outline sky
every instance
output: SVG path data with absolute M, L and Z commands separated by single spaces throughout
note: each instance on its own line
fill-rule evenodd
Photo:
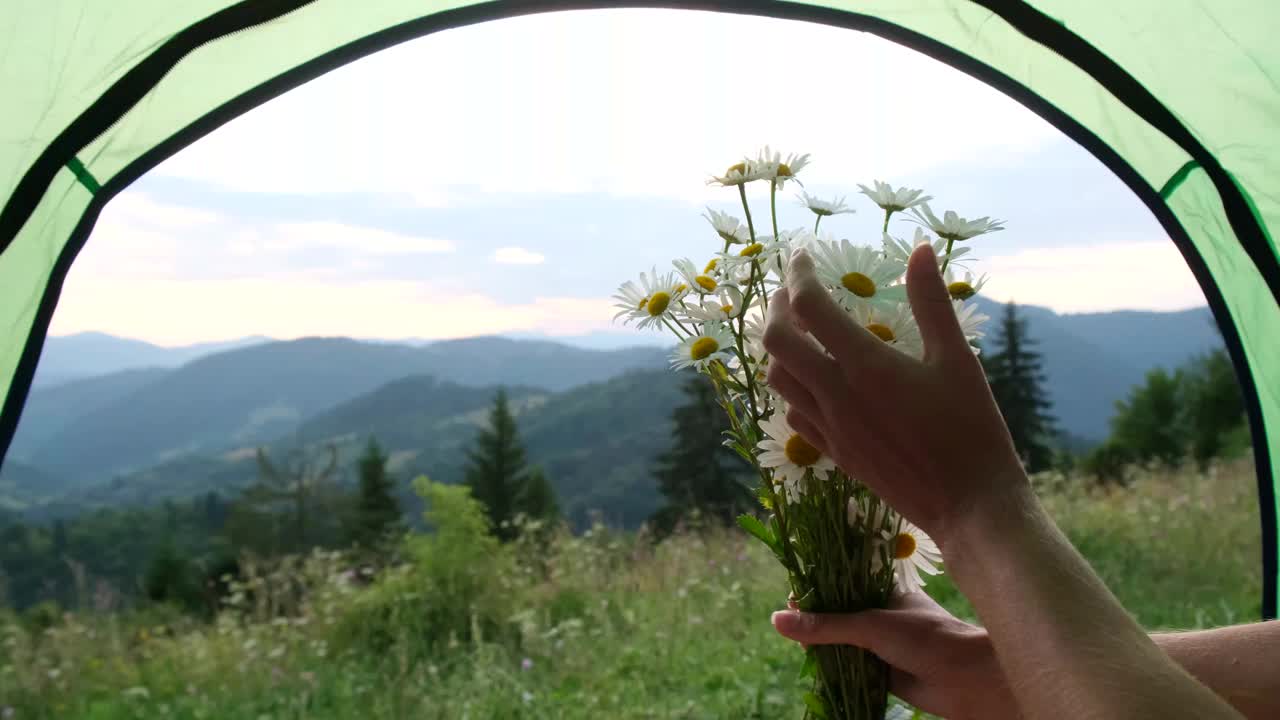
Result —
M 846 196 L 858 213 L 829 219 L 823 227 L 856 243 L 878 243 L 880 212 L 856 188 L 877 179 L 927 190 L 935 210 L 1004 219 L 1008 230 L 972 240 L 976 271 L 991 273 L 986 295 L 1071 313 L 1124 309 L 1177 310 L 1204 304 L 1204 298 L 1177 250 L 1142 203 L 1092 156 L 1015 101 L 938 62 L 870 35 L 808 23 L 675 10 L 599 10 L 552 13 L 485 23 L 423 37 L 333 71 L 230 122 L 163 163 L 108 204 L 69 277 L 51 327 L 55 336 L 95 330 L 170 346 L 259 335 L 284 339 L 310 335 L 434 339 L 494 334 L 651 341 L 634 330 L 613 325 L 610 295 L 623 280 L 686 255 L 701 264 L 719 247 L 702 214 L 706 206 L 741 213 L 735 191 L 707 186 L 706 179 L 764 145 L 813 157 L 799 177 L 812 194 Z M 813 222 L 789 188 L 779 199 L 780 226 L 789 228 Z M 749 197 L 757 218 L 768 212 L 767 188 L 757 183 Z M 890 233 L 910 237 L 911 225 L 894 223 Z

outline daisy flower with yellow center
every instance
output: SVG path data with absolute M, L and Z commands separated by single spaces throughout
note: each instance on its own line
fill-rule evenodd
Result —
M 883 236 L 883 247 L 886 258 L 906 265 L 912 252 L 919 246 L 927 244 L 932 246 L 940 268 L 947 260 L 946 249 L 948 244 L 945 239 L 933 238 L 925 233 L 920 227 L 915 227 L 912 242 L 893 237 L 885 232 Z M 950 256 L 950 266 L 958 265 L 957 260 L 968 253 L 971 247 L 953 247 Z
M 824 455 L 807 440 L 793 429 L 785 419 L 785 406 L 778 404 L 769 419 L 760 422 L 760 428 L 768 437 L 757 445 L 762 452 L 758 457 L 759 466 L 771 469 L 776 483 L 782 485 L 788 502 L 795 504 L 803 496 L 805 477 L 811 470 L 817 480 L 823 480 L 828 473 L 835 470 L 835 462 Z
M 701 305 L 690 305 L 684 308 L 684 314 L 691 319 L 703 323 L 724 323 L 737 317 L 743 311 L 743 293 L 735 287 L 725 284 L 713 295 L 704 296 Z
M 885 549 L 894 570 L 895 583 L 900 591 L 907 593 L 920 591 L 926 584 L 920 573 L 933 576 L 941 573 L 937 566 L 944 558 L 935 542 L 919 528 L 905 519 L 901 519 L 896 533 L 887 531 L 882 536 L 886 545 Z
M 765 176 L 752 160 L 744 158 L 742 161 L 729 166 L 723 176 L 713 176 L 706 183 L 727 187 L 740 186 L 746 183 L 765 178 Z
M 1003 222 L 986 217 L 969 220 L 949 210 L 939 219 L 926 202 L 911 210 L 914 216 L 911 220 L 933 231 L 939 238 L 954 242 L 965 241 L 980 235 L 1003 230 Z
M 943 277 L 949 293 L 952 299 L 963 301 L 971 298 L 981 291 L 987 280 L 986 274 L 975 278 L 972 272 L 966 271 L 963 277 L 949 268 Z
M 785 252 L 790 251 L 786 241 L 777 239 L 770 235 L 758 235 L 755 242 L 743 246 L 730 248 L 727 252 L 718 253 L 718 266 L 727 276 L 744 282 L 749 276 L 753 262 L 758 262 L 762 272 L 767 272 L 770 267 L 775 264 L 778 257 Z
M 716 361 L 727 362 L 733 357 L 734 336 L 725 325 L 718 323 L 707 323 L 702 327 L 701 332 L 682 341 L 671 357 L 671 366 L 677 370 L 692 367 L 703 371 L 708 364 Z
M 889 305 L 867 306 L 854 309 L 851 313 L 852 319 L 878 338 L 895 349 L 917 359 L 923 358 L 923 342 L 917 325 L 908 303 L 900 302 Z
M 887 183 L 877 180 L 873 182 L 874 189 L 861 184 L 858 185 L 860 192 L 868 197 L 878 206 L 889 213 L 903 211 L 926 202 L 933 198 L 929 196 L 922 196 L 923 190 L 904 187 L 895 189 Z
M 766 282 L 772 285 L 781 285 L 785 283 L 792 255 L 796 249 L 805 249 L 816 255 L 819 242 L 835 243 L 835 239 L 831 234 L 824 231 L 820 235 L 816 235 L 807 229 L 801 228 L 780 232 L 780 247 L 776 259 L 768 264 Z
M 749 228 L 737 218 L 727 213 L 719 212 L 707 207 L 707 213 L 703 215 L 710 223 L 717 234 L 721 239 L 730 244 L 746 244 L 750 242 Z
M 719 287 L 719 282 L 714 276 L 700 272 L 693 262 L 687 259 L 676 259 L 673 264 L 689 291 L 702 295 L 713 292 Z
M 671 310 L 688 289 L 680 289 L 680 284 L 672 273 L 659 274 L 655 268 L 648 273 L 641 272 L 638 284 L 634 281 L 626 281 L 613 297 L 619 310 L 614 319 L 625 318 L 624 323 L 638 321 L 637 325 L 641 329 L 661 324 L 664 319 L 670 316 Z
M 778 189 L 782 189 L 788 180 L 796 179 L 796 175 L 809 163 L 809 154 L 799 155 L 792 153 L 784 158 L 780 152 L 773 151 L 767 146 L 760 151 L 755 160 L 749 163 L 756 171 L 761 179 L 774 181 Z
M 902 264 L 885 258 L 882 253 L 870 247 L 853 245 L 847 240 L 841 240 L 838 244 L 833 242 L 821 242 L 814 245 L 817 252 L 815 259 L 817 274 L 823 282 L 834 290 L 836 299 L 848 309 L 868 306 L 891 305 L 906 299 L 905 286 L 893 284 L 903 276 L 906 267 Z

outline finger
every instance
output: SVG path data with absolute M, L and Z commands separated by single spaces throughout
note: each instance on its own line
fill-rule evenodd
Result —
M 908 298 L 924 343 L 926 362 L 945 357 L 960 350 L 972 354 L 956 316 L 951 297 L 938 267 L 936 255 L 931 245 L 925 244 L 916 248 L 909 259 L 906 276 Z
M 928 645 L 927 638 L 922 637 L 930 620 L 921 614 L 908 611 L 880 610 L 875 609 L 849 614 L 832 614 L 780 611 L 773 614 L 772 621 L 776 630 L 789 639 L 808 645 L 842 644 L 863 648 L 872 652 L 893 666 L 909 672 L 919 672 L 924 666 Z
M 822 412 L 818 403 L 813 394 L 788 370 L 779 363 L 771 363 L 767 375 L 767 385 L 784 398 L 791 407 L 799 410 L 811 418 L 822 418 Z
M 789 424 L 806 440 L 824 455 L 831 457 L 829 452 L 825 434 L 813 420 L 804 413 L 793 407 L 788 410 L 786 417 Z
M 818 278 L 812 257 L 804 249 L 797 249 L 793 254 L 790 264 L 787 281 L 791 310 L 800 323 L 840 362 L 846 363 L 866 353 L 884 351 L 883 343 L 851 319 L 846 311 L 838 305 Z
M 781 365 L 816 398 L 821 393 L 829 393 L 843 381 L 836 362 L 820 347 L 796 327 L 791 316 L 788 290 L 783 288 L 776 291 L 771 298 L 762 341 L 771 358 L 771 365 Z

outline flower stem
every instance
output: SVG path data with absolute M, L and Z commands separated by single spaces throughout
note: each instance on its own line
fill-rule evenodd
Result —
M 823 216 L 818 214 L 815 221 L 814 232 L 815 237 L 818 233 L 818 229 Z
M 773 235 L 774 240 L 778 241 L 778 231 L 776 209 L 776 200 L 777 180 L 771 180 L 770 191 L 770 206 L 772 223 Z
M 882 230 L 882 234 L 887 233 L 887 228 L 891 217 L 894 211 L 886 208 L 885 213 L 885 218 L 883 224 Z
M 748 225 L 751 242 L 754 243 L 756 238 L 753 221 L 745 193 L 745 183 L 740 183 L 738 186 L 741 200 Z
M 954 238 L 950 238 L 947 243 L 945 256 L 943 264 L 939 272 L 945 276 L 945 273 L 949 264 L 951 254 L 954 241 Z

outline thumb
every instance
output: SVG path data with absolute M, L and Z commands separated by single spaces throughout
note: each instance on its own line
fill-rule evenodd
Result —
M 930 643 L 925 642 L 931 620 L 923 612 L 908 610 L 890 610 L 873 609 L 850 614 L 831 614 L 799 612 L 790 610 L 775 612 L 772 617 L 773 626 L 783 636 L 805 645 L 850 645 L 870 651 L 894 667 L 909 673 L 920 672 L 925 666 L 925 654 Z
M 928 243 L 915 248 L 909 259 L 906 273 L 908 298 L 924 343 L 926 361 L 941 358 L 962 349 L 969 355 L 968 345 L 956 317 L 951 298 L 937 263 L 937 258 L 932 247 Z

